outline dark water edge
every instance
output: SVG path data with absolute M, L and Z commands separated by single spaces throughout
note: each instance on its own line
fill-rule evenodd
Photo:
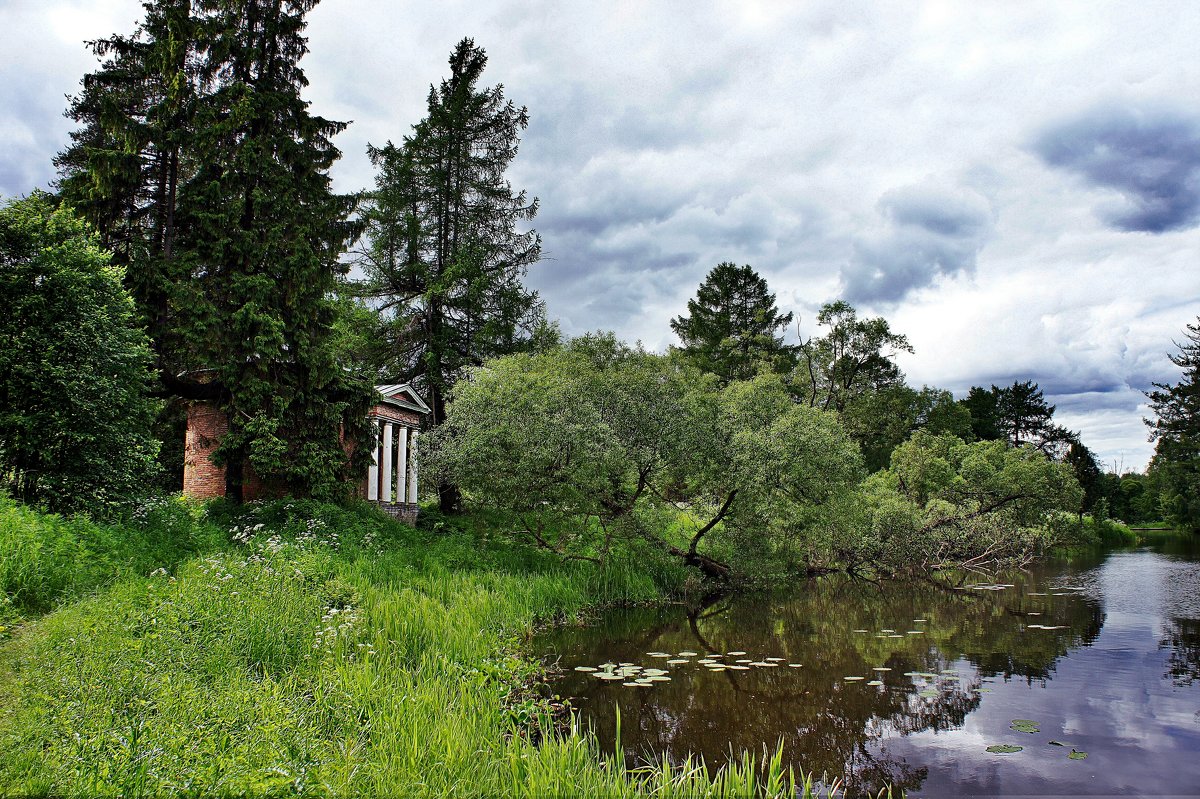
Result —
M 964 589 L 930 583 L 868 583 L 837 574 L 799 582 L 784 593 L 725 598 L 699 608 L 636 609 L 607 612 L 593 626 L 555 629 L 535 640 L 533 649 L 564 670 L 551 689 L 570 700 L 609 752 L 614 748 L 619 710 L 622 748 L 630 766 L 700 754 L 713 767 L 727 762 L 731 752 L 783 749 L 786 763 L 845 781 L 852 796 L 890 785 L 913 796 L 1200 795 L 1200 545 L 1195 537 L 1154 534 L 1139 548 L 1078 554 L 1013 573 L 967 578 Z M 573 669 L 621 662 L 667 670 L 671 680 L 630 687 Z M 714 671 L 697 661 L 718 653 L 717 663 L 745 660 L 776 665 Z M 989 745 L 1022 746 L 1010 755 L 987 752 Z M 1012 728 L 1016 718 L 1034 722 L 1029 733 Z M 652 652 L 669 653 L 685 663 L 669 664 Z M 1069 759 L 1071 751 L 1088 753 L 1085 759 Z

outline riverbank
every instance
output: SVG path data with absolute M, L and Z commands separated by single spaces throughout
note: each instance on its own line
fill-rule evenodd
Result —
M 124 527 L 47 517 L 0 498 L 4 638 L 0 645 L 0 795 L 150 795 L 159 793 L 325 795 L 638 795 L 650 790 L 661 796 L 790 794 L 792 787 L 776 761 L 765 777 L 748 761 L 716 775 L 694 767 L 631 775 L 621 762 L 608 762 L 588 734 L 544 735 L 553 725 L 548 704 L 527 690 L 539 667 L 519 654 L 519 646 L 540 623 L 579 620 L 597 606 L 662 602 L 681 588 L 686 572 L 669 564 L 615 556 L 603 570 L 587 563 L 565 563 L 488 533 L 493 520 L 477 517 L 414 531 L 364 506 L 351 508 L 287 501 L 235 510 L 218 504 L 205 511 L 176 500 L 153 503 Z

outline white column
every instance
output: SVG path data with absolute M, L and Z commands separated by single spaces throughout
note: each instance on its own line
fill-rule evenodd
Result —
M 397 501 L 402 502 L 406 501 L 407 491 L 408 457 L 408 427 L 399 425 L 397 447 Z
M 415 505 L 418 501 L 418 471 L 417 448 L 417 439 L 418 431 L 414 429 L 411 432 L 411 454 L 409 458 L 408 502 Z
M 367 487 L 367 499 L 370 501 L 377 501 L 379 489 L 379 458 L 380 436 L 379 425 L 375 422 L 371 422 L 371 428 L 373 435 L 371 456 L 372 460 L 368 470 Z
M 385 422 L 383 426 L 383 475 L 381 501 L 386 503 L 391 502 L 393 481 L 392 445 L 393 425 L 389 422 Z

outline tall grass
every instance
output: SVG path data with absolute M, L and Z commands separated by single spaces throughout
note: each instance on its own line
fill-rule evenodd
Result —
M 65 561 L 93 557 L 95 549 L 21 557 L 40 564 L 46 580 L 13 579 L 27 597 L 82 597 L 42 618 L 0 649 L 0 795 L 148 796 L 162 793 L 423 796 L 811 796 L 814 785 L 782 767 L 781 756 L 744 759 L 718 772 L 696 761 L 632 771 L 574 725 L 565 734 L 555 730 L 546 706 L 527 689 L 538 667 L 520 653 L 520 645 L 539 621 L 576 618 L 599 603 L 660 601 L 674 586 L 661 580 L 673 572 L 614 561 L 607 569 L 561 563 L 533 550 L 488 540 L 476 529 L 444 524 L 435 532 L 412 530 L 369 509 L 282 502 L 245 510 L 215 505 L 179 546 L 163 549 L 109 538 L 125 576 L 87 596 L 76 591 L 101 584 L 105 566 L 77 585 L 62 575 Z M 34 515 L 9 503 L 3 511 L 49 531 L 48 540 L 98 542 L 108 533 L 76 530 L 78 522 Z M 174 573 L 141 571 L 153 560 L 204 542 L 209 551 L 180 564 Z
M 158 567 L 169 568 L 195 554 L 218 547 L 224 539 L 223 531 L 202 521 L 202 511 L 178 498 L 146 501 L 123 525 L 99 524 L 81 516 L 71 517 L 40 513 L 0 494 L 0 591 L 17 610 L 42 613 L 64 599 L 72 599 L 125 575 L 145 574 Z

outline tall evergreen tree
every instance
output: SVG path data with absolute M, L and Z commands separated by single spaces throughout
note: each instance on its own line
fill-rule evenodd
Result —
M 1164 512 L 1171 522 L 1195 531 L 1200 531 L 1200 317 L 1196 323 L 1187 325 L 1184 343 L 1175 343 L 1179 353 L 1169 356 L 1172 363 L 1184 371 L 1176 384 L 1154 383 L 1154 390 L 1146 393 L 1156 419 L 1146 421 L 1152 430 L 1151 436 L 1156 442 L 1156 453 L 1152 467 L 1156 473 Z
M 702 370 L 716 375 L 725 383 L 753 378 L 762 363 L 781 375 L 788 372 L 795 358 L 796 346 L 784 345 L 781 333 L 793 320 L 793 313 L 779 314 L 774 293 L 770 292 L 766 281 L 749 265 L 738 266 L 730 262 L 722 262 L 710 271 L 698 289 L 696 298 L 688 301 L 688 316 L 675 317 L 669 324 L 681 341 L 681 350 Z
M 368 278 L 366 291 L 379 304 L 392 350 L 381 371 L 394 379 L 414 381 L 428 395 L 432 426 L 444 421 L 449 390 L 466 368 L 497 356 L 529 348 L 544 320 L 544 308 L 537 295 L 521 283 L 528 267 L 540 259 L 541 243 L 538 233 L 523 226 L 537 215 L 537 200 L 513 189 L 504 173 L 517 154 L 520 134 L 528 125 L 528 110 L 505 99 L 502 85 L 486 88 L 478 86 L 488 58 L 470 38 L 460 41 L 449 58 L 450 77 L 429 90 L 427 115 L 400 144 L 369 148 L 369 156 L 379 171 L 364 217 L 368 242 L 362 251 L 362 263 Z M 459 504 L 458 488 L 447 483 L 438 486 L 440 507 L 453 511 Z
M 71 113 L 85 125 L 61 160 L 63 194 L 83 196 L 85 210 L 120 250 L 155 344 L 163 392 L 191 399 L 215 399 L 227 413 L 232 427 L 219 452 L 227 464 L 227 495 L 241 499 L 244 462 L 294 493 L 333 497 L 350 472 L 339 436 L 360 437 L 372 390 L 367 382 L 349 375 L 338 363 L 330 335 L 334 311 L 331 294 L 343 269 L 337 260 L 353 230 L 347 219 L 353 202 L 331 193 L 328 169 L 340 154 L 330 139 L 346 125 L 311 115 L 300 91 L 308 84 L 298 63 L 307 50 L 304 18 L 316 0 L 168 0 L 146 4 L 147 19 L 132 38 L 112 37 L 96 49 L 109 60 L 88 80 Z M 203 381 L 185 376 L 203 370 Z

